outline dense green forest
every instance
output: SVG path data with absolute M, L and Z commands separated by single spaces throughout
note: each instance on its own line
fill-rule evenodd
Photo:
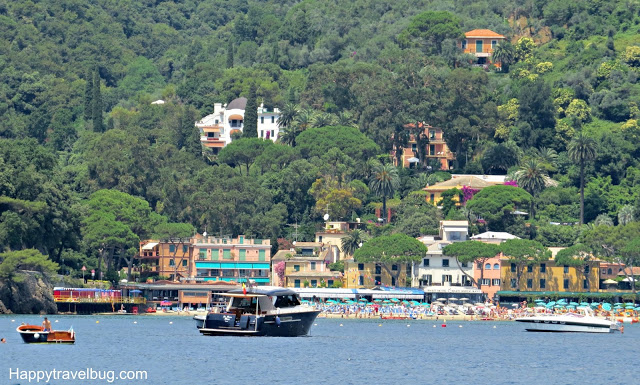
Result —
M 79 276 L 81 266 L 96 268 L 100 260 L 109 271 L 132 263 L 140 239 L 177 236 L 194 231 L 270 238 L 275 248 L 279 237 L 292 239 L 296 223 L 298 239 L 311 240 L 327 211 L 333 220 L 363 218 L 373 236 L 402 233 L 412 236 L 435 233 L 439 219 L 470 219 L 473 231 L 502 230 L 552 246 L 570 246 L 580 239 L 592 239 L 599 226 L 625 226 L 640 218 L 640 34 L 640 1 L 503 0 L 293 1 L 189 0 L 66 0 L 0 1 L 0 253 L 0 262 L 19 250 L 36 249 L 43 255 L 42 266 L 58 263 L 59 272 Z M 252 87 L 259 101 L 282 110 L 280 142 L 241 137 L 215 156 L 202 151 L 194 121 L 212 112 L 214 104 L 249 95 Z M 418 120 L 443 128 L 448 145 L 456 154 L 455 170 L 438 171 L 436 165 L 423 162 L 414 170 L 396 169 L 387 155 L 393 147 L 405 144 L 412 130 L 404 126 Z M 508 174 L 516 186 L 498 187 L 478 194 L 459 210 L 447 193 L 440 211 L 425 202 L 422 187 L 450 177 L 449 173 Z M 476 68 L 456 44 L 466 30 L 491 29 L 508 37 L 495 53 L 503 63 L 503 70 Z M 374 210 L 384 205 L 393 209 L 393 216 L 379 224 Z M 516 207 L 530 212 L 527 217 L 509 215 Z M 31 255 L 25 266 L 39 265 Z M 160 98 L 166 104 L 150 104 Z

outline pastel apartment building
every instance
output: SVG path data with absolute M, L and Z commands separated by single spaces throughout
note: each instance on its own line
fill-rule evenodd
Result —
M 201 235 L 197 235 L 191 239 L 196 276 L 196 280 L 211 282 L 223 282 L 241 284 L 248 281 L 257 285 L 268 285 L 270 281 L 271 257 L 271 245 L 269 239 L 258 239 L 246 238 L 243 234 L 235 238 L 227 237 L 220 237 Z
M 201 137 L 201 144 L 205 147 L 210 149 L 214 154 L 218 153 L 220 149 L 231 143 L 233 133 L 242 133 L 244 126 L 244 117 L 247 101 L 243 96 L 235 99 L 228 104 L 215 103 L 213 113 L 204 117 L 194 125 L 199 129 Z M 276 108 L 270 110 L 261 105 L 258 109 L 258 123 L 257 125 L 258 137 L 271 140 L 275 142 L 277 140 L 279 133 L 278 119 L 280 115 L 280 111 Z
M 225 282 L 231 284 L 238 284 L 250 280 L 258 285 L 265 285 L 269 283 L 271 245 L 270 240 L 250 239 L 241 235 L 236 238 L 226 237 L 214 237 L 199 234 L 192 238 L 178 241 L 154 240 L 148 240 L 140 243 L 139 256 L 144 272 L 154 273 L 171 281 L 204 282 Z
M 424 138 L 429 140 L 423 149 L 418 148 L 418 138 L 413 134 L 410 135 L 407 147 L 402 148 L 401 164 L 399 165 L 396 156 L 396 147 L 392 150 L 391 155 L 395 166 L 400 166 L 407 168 L 416 168 L 418 164 L 422 161 L 420 151 L 421 150 L 425 161 L 429 159 L 437 159 L 440 164 L 440 169 L 447 170 L 451 168 L 456 155 L 450 151 L 444 139 L 442 129 L 431 126 L 423 122 L 419 122 L 417 126 L 421 129 L 424 128 L 422 134 Z M 408 129 L 415 129 L 415 124 L 408 124 L 404 126 Z
M 465 38 L 460 41 L 460 47 L 464 53 L 473 54 L 476 58 L 475 64 L 487 68 L 491 64 L 501 69 L 501 63 L 492 61 L 491 57 L 497 45 L 498 45 L 505 40 L 505 36 L 499 34 L 493 31 L 486 29 L 476 29 L 465 33 Z

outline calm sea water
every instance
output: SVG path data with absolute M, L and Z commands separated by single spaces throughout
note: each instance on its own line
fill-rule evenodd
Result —
M 96 371 L 147 370 L 147 380 L 113 380 L 114 384 L 447 384 L 603 384 L 640 383 L 640 371 L 636 366 L 640 349 L 640 326 L 626 325 L 624 334 L 553 334 L 524 332 L 522 325 L 512 322 L 447 322 L 447 327 L 442 329 L 440 321 L 401 321 L 317 319 L 309 337 L 277 338 L 205 337 L 197 332 L 194 321 L 189 317 L 153 316 L 52 316 L 54 328 L 63 330 L 72 325 L 77 334 L 76 345 L 25 345 L 15 330 L 20 322 L 41 324 L 42 317 L 21 315 L 0 316 L 0 336 L 7 339 L 7 344 L 0 344 L 0 384 L 33 384 L 38 382 L 10 379 L 10 370 L 83 370 L 90 368 Z M 51 384 L 105 384 L 106 380 L 58 381 Z

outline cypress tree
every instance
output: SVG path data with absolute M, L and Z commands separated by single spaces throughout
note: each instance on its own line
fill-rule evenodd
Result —
M 229 40 L 227 48 L 227 52 L 226 67 L 228 68 L 232 68 L 234 63 L 234 51 L 233 53 L 234 48 L 232 40 Z
M 258 118 L 257 109 L 257 105 L 256 86 L 252 83 L 250 87 L 249 94 L 247 100 L 244 116 L 243 129 L 243 137 L 247 138 L 254 137 L 258 137 L 257 128 L 257 122 Z
M 181 128 L 182 141 L 183 143 L 182 147 L 186 152 L 190 153 L 199 158 L 202 156 L 202 146 L 200 142 L 200 134 L 198 129 L 195 125 L 196 118 L 195 117 L 195 113 L 193 109 L 185 107 L 182 116 L 180 124 Z
M 93 130 L 96 132 L 103 132 L 104 130 L 103 120 L 102 105 L 101 93 L 100 89 L 101 81 L 98 68 L 97 66 L 95 69 L 93 81 L 93 93 L 92 110 Z
M 93 80 L 91 71 L 87 69 L 86 76 L 86 82 L 84 98 L 84 116 L 85 122 L 89 122 L 92 118 L 93 113 L 92 109 L 93 89 Z

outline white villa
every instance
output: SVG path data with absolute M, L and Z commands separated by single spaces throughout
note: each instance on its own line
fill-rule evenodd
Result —
M 194 125 L 199 128 L 201 136 L 201 143 L 206 147 L 211 149 L 215 155 L 224 147 L 232 141 L 231 135 L 236 132 L 242 132 L 244 116 L 247 102 L 247 98 L 241 97 L 234 100 L 227 105 L 220 103 L 214 103 L 214 109 L 213 113 L 204 117 Z M 258 108 L 258 122 L 257 126 L 258 134 L 260 138 L 270 139 L 275 142 L 279 134 L 279 128 L 277 122 L 281 112 L 276 108 L 270 111 L 261 104 Z
M 423 241 L 428 249 L 427 253 L 422 262 L 418 267 L 418 281 L 421 288 L 433 286 L 469 286 L 468 279 L 459 268 L 456 259 L 443 256 L 442 249 L 453 242 L 468 240 L 468 221 L 440 221 L 439 237 L 432 240 L 425 239 Z M 473 267 L 470 263 L 461 266 L 469 275 L 473 276 Z

